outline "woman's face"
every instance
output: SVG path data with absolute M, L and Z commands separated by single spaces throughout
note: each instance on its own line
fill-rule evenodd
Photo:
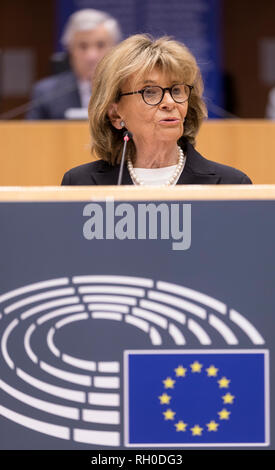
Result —
M 143 99 L 141 94 L 130 95 L 121 97 L 118 103 L 115 104 L 115 112 L 113 115 L 117 114 L 117 119 L 113 119 L 109 113 L 110 120 L 116 128 L 121 128 L 120 124 L 121 120 L 125 122 L 125 126 L 133 135 L 134 142 L 138 144 L 139 142 L 148 143 L 155 141 L 164 143 L 173 141 L 176 142 L 183 135 L 184 127 L 184 119 L 187 113 L 188 106 L 188 102 L 181 103 L 176 103 L 168 91 L 166 91 L 162 100 L 159 104 L 154 106 L 146 104 Z M 122 87 L 122 93 L 125 93 L 142 89 L 146 86 L 153 85 L 157 85 L 163 88 L 171 86 L 180 82 L 169 78 L 160 70 L 156 68 L 144 78 L 146 79 L 138 82 L 133 89 L 134 76 L 126 80 Z

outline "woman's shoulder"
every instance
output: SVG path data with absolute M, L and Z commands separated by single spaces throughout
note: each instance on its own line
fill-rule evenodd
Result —
M 64 175 L 62 180 L 61 185 L 91 185 L 96 184 L 94 180 L 94 174 L 104 172 L 111 168 L 108 162 L 101 160 L 97 160 L 92 162 L 91 162 L 77 166 L 67 171 Z

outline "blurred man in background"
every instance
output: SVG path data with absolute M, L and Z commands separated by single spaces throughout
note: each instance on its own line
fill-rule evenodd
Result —
M 275 119 L 275 87 L 271 89 L 268 96 L 268 100 L 266 110 L 266 117 L 270 119 Z
M 71 70 L 46 78 L 36 83 L 33 88 L 31 107 L 26 116 L 27 119 L 61 119 L 83 117 L 88 116 L 87 109 L 91 93 L 93 75 L 97 64 L 110 48 L 120 41 L 121 37 L 121 32 L 117 21 L 112 17 L 106 13 L 98 10 L 90 9 L 83 9 L 71 15 L 64 28 L 61 41 L 63 46 L 68 51 Z

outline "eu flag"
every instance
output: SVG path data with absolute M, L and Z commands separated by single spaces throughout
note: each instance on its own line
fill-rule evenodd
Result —
M 125 427 L 126 445 L 133 446 L 216 446 L 257 446 L 269 444 L 269 411 L 268 350 L 183 350 L 179 351 L 171 350 L 125 351 Z

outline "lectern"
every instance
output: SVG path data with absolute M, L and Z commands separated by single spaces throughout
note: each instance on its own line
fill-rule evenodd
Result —
M 274 408 L 269 405 L 275 376 L 269 365 L 275 360 L 274 330 L 275 280 L 275 186 L 196 186 L 168 188 L 110 187 L 90 187 L 0 188 L 0 277 L 0 437 L 1 449 L 204 449 L 275 449 L 275 439 L 271 429 L 275 422 Z

